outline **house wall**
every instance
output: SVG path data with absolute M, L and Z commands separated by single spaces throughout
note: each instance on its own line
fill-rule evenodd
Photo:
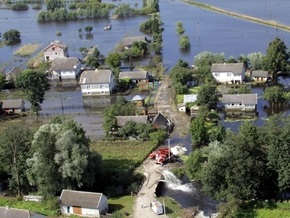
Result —
M 251 110 L 249 111 L 254 110 L 256 109 L 256 105 L 246 105 L 238 103 L 229 103 L 225 104 L 225 109 L 226 111 L 233 110 L 238 111 L 238 110 L 240 111 Z
M 102 197 L 99 203 L 99 208 L 98 206 L 100 214 L 104 214 L 108 212 L 108 201 L 106 196 L 104 195 L 102 195 Z
M 259 82 L 266 82 L 267 80 L 267 78 L 263 77 L 252 77 L 253 80 Z
M 110 95 L 111 91 L 110 90 L 109 84 L 84 84 L 86 85 L 81 85 L 82 95 L 85 96 L 93 96 L 106 95 Z
M 81 214 L 78 215 L 80 215 L 94 217 L 100 217 L 100 214 L 98 209 L 82 208 L 81 209 Z M 60 208 L 62 214 L 67 215 L 72 215 L 74 214 L 73 210 L 73 206 L 61 205 Z
M 245 71 L 243 70 L 241 74 L 242 75 L 235 75 L 231 72 L 212 72 L 212 74 L 216 80 L 220 83 L 227 83 L 235 81 L 237 82 L 238 80 L 240 84 L 241 83 L 242 83 L 245 77 Z
M 55 58 L 59 58 L 68 57 L 68 52 L 63 50 L 63 49 L 56 46 L 52 46 L 48 48 L 44 53 L 45 62 L 46 61 L 51 61 L 55 59 Z
M 36 213 L 32 215 L 31 218 L 46 218 L 47 216 L 40 214 Z

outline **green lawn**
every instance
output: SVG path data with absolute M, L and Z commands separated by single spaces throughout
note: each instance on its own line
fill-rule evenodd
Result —
M 133 212 L 133 208 L 135 204 L 136 196 L 122 196 L 118 197 L 110 198 L 108 200 L 109 206 L 109 210 L 111 213 L 118 212 L 118 214 L 123 214 L 126 212 L 130 214 L 134 213 Z
M 94 142 L 91 146 L 92 149 L 97 151 L 103 158 L 105 168 L 109 168 L 126 169 L 131 166 L 136 167 L 143 162 L 156 146 L 153 142 L 147 141 L 141 141 L 135 140 L 137 141 L 104 141 Z
M 274 204 L 270 207 L 266 208 L 260 208 L 256 210 L 254 210 L 255 212 L 255 218 L 290 218 L 290 203 L 286 202 L 287 203 L 278 203 Z
M 200 92 L 201 87 L 199 86 L 195 86 L 193 87 L 192 87 L 189 89 L 187 94 L 198 94 L 199 90 Z M 177 95 L 176 96 L 176 100 L 177 104 L 182 103 L 183 103 L 183 97 L 184 99 L 183 95 L 184 96 L 183 94 L 179 94 Z

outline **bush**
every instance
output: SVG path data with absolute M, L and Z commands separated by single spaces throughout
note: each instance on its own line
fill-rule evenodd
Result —
M 16 3 L 16 4 L 12 6 L 12 10 L 19 10 L 17 11 L 24 10 L 28 10 L 29 8 L 29 6 L 27 4 L 23 3 Z

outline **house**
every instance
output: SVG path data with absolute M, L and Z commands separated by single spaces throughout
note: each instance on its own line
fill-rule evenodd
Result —
M 198 116 L 199 110 L 199 106 L 194 105 L 194 107 L 193 105 L 190 109 L 190 114 L 191 118 L 196 118 Z
M 82 95 L 85 96 L 96 96 L 107 95 L 111 95 L 114 89 L 116 84 L 115 83 L 114 74 L 109 70 L 101 70 L 95 69 L 97 70 L 87 70 L 85 71 L 81 74 L 79 83 L 80 83 Z
M 268 71 L 258 70 L 253 70 L 251 73 L 251 79 L 256 82 L 260 82 L 262 83 L 267 82 L 268 78 L 270 77 L 270 73 Z
M 143 42 L 147 43 L 148 41 L 147 37 L 145 36 L 129 36 L 131 37 L 126 37 L 122 40 L 122 44 L 127 50 L 130 49 L 135 42 Z
M 16 77 L 16 76 L 20 74 L 23 70 L 21 67 L 13 67 L 6 75 L 6 81 L 13 81 Z
M 194 103 L 197 99 L 197 94 L 187 94 L 189 95 L 184 95 L 183 102 L 183 103 L 187 104 L 185 103 Z
M 21 99 L 15 99 L 13 100 L 0 100 L 2 108 L 2 112 L 11 113 L 15 113 L 15 112 L 17 113 L 25 111 L 25 102 Z
M 184 112 L 185 114 L 186 110 L 186 104 L 184 103 L 179 103 L 178 105 L 177 103 L 177 108 L 179 112 Z
M 47 216 L 37 213 L 27 210 L 13 208 L 5 207 L 0 207 L 0 217 L 3 218 L 44 218 Z
M 258 96 L 257 98 L 257 93 L 252 93 L 254 94 L 224 94 L 222 98 L 222 102 L 224 105 L 225 111 L 254 111 L 256 110 L 257 102 Z
M 119 73 L 119 81 L 126 79 L 129 79 L 130 83 L 134 84 L 132 85 L 136 85 L 140 88 L 144 88 L 148 87 L 149 81 L 149 76 L 147 71 L 124 71 Z
M 158 113 L 152 120 L 151 124 L 154 128 L 158 129 L 162 129 L 171 130 L 172 124 L 170 120 L 161 113 L 159 111 Z
M 146 95 L 138 94 L 136 95 L 129 95 L 126 97 L 124 98 L 128 101 L 134 102 L 134 104 L 138 107 L 143 107 L 145 103 L 145 101 Z
M 212 64 L 211 67 L 211 72 L 213 76 L 217 81 L 219 83 L 230 83 L 228 84 L 237 83 L 242 83 L 245 77 L 245 68 L 243 63 L 224 63 L 220 64 Z
M 60 41 L 57 40 L 53 42 L 44 49 L 44 58 L 46 62 L 48 62 L 52 61 L 57 58 L 62 58 L 67 57 L 69 56 L 68 51 L 68 46 L 64 43 Z
M 81 61 L 76 57 L 65 57 L 63 58 L 56 58 L 52 61 L 50 71 L 52 79 L 60 79 L 58 80 L 67 79 L 75 79 L 80 75 L 81 71 Z
M 108 209 L 108 203 L 107 198 L 104 194 L 100 193 L 90 192 L 81 191 L 69 190 L 62 190 L 62 192 L 60 198 L 60 209 L 62 214 L 67 215 L 78 215 L 88 217 L 99 217 L 103 214 L 107 213 Z
M 126 125 L 125 124 L 129 121 L 131 121 L 137 123 L 147 124 L 148 122 L 148 117 L 147 115 L 143 115 L 141 116 L 116 116 L 117 121 L 117 125 L 118 127 L 122 127 Z

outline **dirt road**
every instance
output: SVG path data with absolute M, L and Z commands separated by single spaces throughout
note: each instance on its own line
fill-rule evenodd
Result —
M 146 177 L 146 181 L 144 182 L 142 187 L 138 195 L 135 205 L 133 216 L 135 218 L 144 218 L 167 217 L 166 214 L 160 215 L 155 215 L 149 205 L 155 198 L 154 193 L 159 180 L 162 176 L 162 172 L 165 168 L 159 165 L 156 165 L 152 160 L 148 159 L 143 163 L 140 169 L 141 173 L 142 171 Z M 188 132 L 190 121 L 189 117 L 186 115 L 178 112 L 172 99 L 171 84 L 169 78 L 165 77 L 162 81 L 160 85 L 157 93 L 155 99 L 155 109 L 167 116 L 174 124 L 174 130 L 172 134 L 176 137 L 184 137 L 186 132 Z

